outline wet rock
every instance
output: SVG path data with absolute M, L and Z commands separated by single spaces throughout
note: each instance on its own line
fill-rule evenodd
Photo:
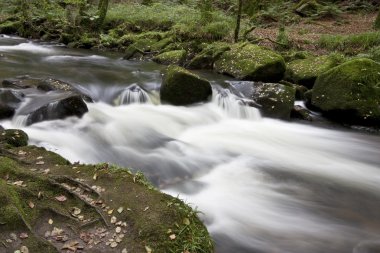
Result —
M 284 60 L 282 56 L 272 51 L 253 44 L 237 44 L 232 47 L 230 51 L 224 52 L 214 64 L 214 68 L 220 73 L 226 74 L 242 80 L 260 81 L 267 82 L 277 82 L 282 79 L 286 68 Z
M 312 92 L 311 104 L 321 110 L 326 115 L 335 120 L 351 123 L 369 124 L 380 125 L 380 64 L 371 60 L 363 58 L 359 58 L 344 63 L 320 75 L 317 79 Z
M 62 91 L 75 93 L 81 95 L 87 102 L 92 102 L 92 99 L 87 95 L 82 93 L 72 85 L 63 81 L 51 78 L 35 78 L 28 76 L 24 76 L 11 79 L 7 79 L 3 81 L 1 86 L 5 88 L 18 89 L 24 89 L 33 88 L 42 91 Z
M 79 95 L 74 95 L 59 100 L 51 103 L 45 104 L 29 114 L 26 124 L 29 125 L 39 122 L 47 120 L 62 119 L 71 116 L 82 117 L 88 110 L 87 105 Z
M 255 102 L 261 106 L 260 110 L 263 116 L 274 118 L 281 119 L 289 120 L 294 105 L 295 99 L 295 90 L 294 88 L 277 83 L 267 83 L 257 82 L 253 84 L 254 86 L 253 93 L 251 97 Z
M 167 103 L 174 105 L 188 105 L 196 103 L 208 101 L 210 99 L 212 92 L 211 85 L 207 80 L 203 79 L 187 70 L 183 68 L 176 66 L 169 66 L 164 76 L 160 91 L 161 101 Z
M 24 95 L 20 92 L 9 90 L 0 90 L 0 119 L 11 118 L 14 114 L 16 109 L 18 108 L 19 104 L 22 100 Z
M 0 34 L 16 34 L 21 27 L 21 22 L 19 21 L 15 21 L 9 20 L 0 24 Z
M 311 115 L 311 112 L 305 108 L 301 106 L 297 105 L 296 105 L 291 112 L 291 118 L 299 119 L 308 121 L 312 121 L 313 119 Z

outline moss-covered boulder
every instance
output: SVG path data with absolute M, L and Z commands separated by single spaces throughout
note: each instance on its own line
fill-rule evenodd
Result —
M 222 54 L 219 60 L 214 63 L 214 68 L 220 73 L 227 74 L 242 80 L 247 80 L 269 82 L 276 82 L 282 79 L 286 68 L 284 60 L 282 56 L 270 50 L 251 44 L 240 44 L 232 47 L 232 49 Z
M 222 54 L 227 51 L 230 50 L 230 45 L 227 43 L 221 42 L 217 42 L 209 45 L 198 54 L 194 56 L 194 58 L 188 63 L 186 67 L 190 69 L 212 69 L 213 67 L 214 62 L 219 59 Z
M 5 129 L 0 129 L 0 146 L 3 145 L 9 145 L 12 147 L 20 147 L 28 145 L 28 137 L 26 133 L 21 130 L 15 129 L 9 129 L 3 130 Z
M 186 58 L 187 53 L 186 52 L 185 50 L 173 50 L 175 51 L 170 51 L 162 53 L 154 57 L 153 58 L 152 60 L 160 64 L 169 65 L 182 65 Z
M 320 109 L 327 115 L 331 116 L 336 119 L 346 121 L 358 121 L 362 123 L 380 122 L 380 64 L 368 59 L 355 59 L 342 64 L 324 73 L 318 77 L 314 86 L 311 101 L 312 105 Z
M 127 59 L 137 58 L 141 58 L 147 52 L 151 52 L 152 50 L 152 46 L 159 41 L 155 38 L 141 38 L 136 41 L 127 48 L 125 54 L 124 59 L 129 60 Z
M 315 57 L 311 57 L 304 59 L 300 59 L 287 63 L 287 69 L 285 75 L 285 79 L 298 84 L 311 88 L 313 87 L 315 81 L 319 75 L 340 64 L 343 60 L 343 58 L 335 55 L 327 55 L 323 56 Z
M 208 101 L 212 94 L 212 89 L 210 83 L 206 80 L 201 78 L 197 75 L 181 67 L 171 65 L 173 66 L 169 66 L 164 75 L 163 80 L 160 91 L 160 95 L 162 103 L 167 103 L 175 105 L 188 105 L 196 103 Z
M 289 120 L 294 104 L 295 100 L 295 89 L 292 87 L 284 85 L 277 83 L 269 83 L 255 82 L 254 85 L 253 93 L 251 97 L 256 103 L 260 105 L 260 111 L 263 116 L 268 117 L 279 119 Z
M 0 24 L 0 34 L 16 34 L 20 28 L 21 26 L 21 22 L 19 21 L 13 21 L 9 20 Z
M 206 229 L 197 216 L 196 212 L 180 200 L 160 192 L 151 185 L 140 172 L 133 173 L 129 170 L 104 163 L 95 165 L 70 164 L 68 161 L 56 154 L 34 146 L 13 147 L 8 145 L 3 146 L 3 139 L 0 140 L 0 252 L 45 252 L 49 253 L 68 252 L 134 252 L 138 253 L 155 252 L 176 252 L 209 253 L 213 252 L 213 244 Z

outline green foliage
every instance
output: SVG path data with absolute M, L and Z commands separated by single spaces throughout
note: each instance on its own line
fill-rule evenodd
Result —
M 318 43 L 320 47 L 334 51 L 335 50 L 343 52 L 349 54 L 355 54 L 369 49 L 372 47 L 380 45 L 380 32 L 368 32 L 364 33 L 351 35 L 324 35 L 319 39 Z
M 276 43 L 276 48 L 279 50 L 285 50 L 290 48 L 291 47 L 291 43 L 289 39 L 288 35 L 285 29 L 285 25 L 284 27 L 283 25 L 279 27 L 278 35 L 276 39 L 277 45 Z

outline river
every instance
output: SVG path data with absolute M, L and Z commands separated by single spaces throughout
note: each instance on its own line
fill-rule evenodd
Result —
M 263 118 L 255 108 L 242 106 L 238 98 L 222 88 L 228 84 L 233 87 L 235 81 L 209 72 L 199 72 L 213 82 L 214 94 L 212 102 L 189 107 L 178 107 L 160 104 L 158 93 L 161 81 L 161 71 L 164 67 L 151 62 L 124 61 L 119 54 L 70 49 L 56 44 L 31 42 L 20 38 L 2 36 L 0 40 L 0 80 L 22 75 L 37 77 L 52 77 L 71 83 L 94 99 L 95 103 L 88 103 L 89 112 L 82 117 L 42 122 L 28 126 L 23 125 L 25 116 L 16 115 L 12 120 L 0 121 L 5 128 L 20 128 L 29 134 L 31 143 L 56 152 L 73 162 L 95 163 L 108 162 L 142 171 L 164 192 L 177 196 L 196 207 L 216 242 L 216 253 L 348 253 L 369 253 L 380 252 L 380 136 L 336 127 L 323 127 Z M 27 95 L 28 99 L 35 99 L 36 95 Z

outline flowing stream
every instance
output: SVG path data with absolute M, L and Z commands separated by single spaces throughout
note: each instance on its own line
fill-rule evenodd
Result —
M 159 104 L 159 91 L 162 66 L 149 62 L 137 62 L 120 60 L 122 55 L 70 49 L 54 44 L 33 43 L 19 38 L 2 36 L 0 40 L 0 80 L 22 75 L 37 77 L 51 77 L 71 83 L 94 99 L 95 103 L 88 103 L 89 112 L 80 118 L 40 122 L 27 127 L 20 110 L 12 120 L 0 122 L 6 128 L 20 128 L 27 132 L 32 143 L 56 152 L 73 162 L 78 161 L 88 163 L 109 162 L 143 171 L 161 190 L 183 199 L 201 211 L 201 216 L 215 240 L 217 253 L 348 253 L 369 253 L 380 252 L 380 135 L 361 133 L 338 128 L 325 128 L 262 118 L 256 108 L 244 106 L 242 99 L 225 87 L 239 83 L 224 77 L 207 72 L 199 72 L 213 82 L 213 96 L 211 103 L 186 107 L 178 107 Z M 50 96 L 29 94 L 24 105 L 43 100 Z

